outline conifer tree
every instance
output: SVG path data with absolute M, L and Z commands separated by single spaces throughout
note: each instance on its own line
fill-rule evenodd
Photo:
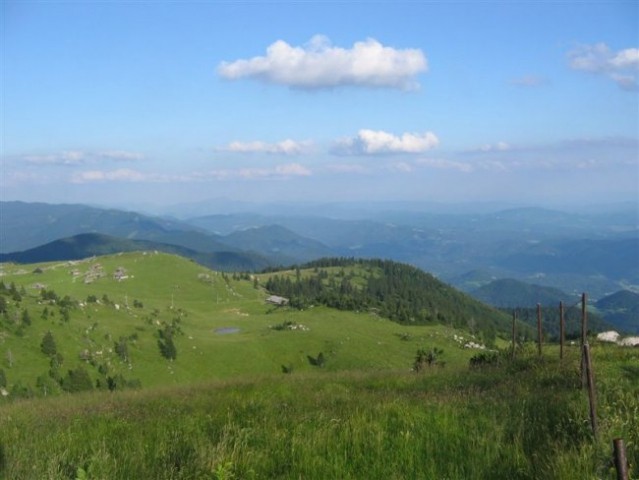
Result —
M 51 332 L 47 331 L 42 340 L 41 345 L 41 351 L 46 355 L 51 356 L 57 354 L 57 347 L 53 336 Z

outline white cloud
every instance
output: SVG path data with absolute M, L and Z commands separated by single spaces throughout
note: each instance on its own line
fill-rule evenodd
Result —
M 593 45 L 582 45 L 568 52 L 569 65 L 572 69 L 606 76 L 616 82 L 619 87 L 626 90 L 637 90 L 638 86 L 637 79 L 637 73 L 639 70 L 639 48 L 629 48 L 614 52 L 604 43 L 598 43 Z
M 130 169 L 102 170 L 94 170 L 78 172 L 71 176 L 71 183 L 81 184 L 88 183 L 121 182 L 132 183 L 154 183 L 199 182 L 215 179 L 220 180 L 239 178 L 244 179 L 269 178 L 285 178 L 307 176 L 313 175 L 311 170 L 297 163 L 290 163 L 267 168 L 220 169 L 201 172 L 193 172 L 179 175 L 151 172 L 142 172 Z
M 472 151 L 479 152 L 496 152 L 494 151 L 502 152 L 510 150 L 511 146 L 507 143 L 503 141 L 500 141 L 494 144 L 485 144 L 478 148 Z
M 144 159 L 144 155 L 136 152 L 132 152 L 117 150 L 110 151 L 103 151 L 98 153 L 97 156 L 104 159 L 116 161 L 136 161 Z
M 432 168 L 436 169 L 449 170 L 456 170 L 465 173 L 469 173 L 474 171 L 475 169 L 472 164 L 466 162 L 462 162 L 449 159 L 444 159 L 440 158 L 436 159 L 428 158 L 421 159 L 417 159 L 415 163 L 420 166 Z
M 332 164 L 326 166 L 326 170 L 330 172 L 337 173 L 342 173 L 363 174 L 370 173 L 370 170 L 362 165 L 356 164 Z
M 152 173 L 146 173 L 130 169 L 118 169 L 109 171 L 97 170 L 78 172 L 71 177 L 71 182 L 79 184 L 84 183 L 107 182 L 138 182 L 153 183 L 174 181 L 178 178 L 162 174 Z
M 67 150 L 62 152 L 43 155 L 25 155 L 20 157 L 23 162 L 33 165 L 70 166 L 77 166 L 104 161 L 126 161 L 128 162 L 141 160 L 145 157 L 140 153 L 117 150 L 93 152 L 89 152 L 77 150 Z
M 238 141 L 232 142 L 227 146 L 220 149 L 222 151 L 238 153 L 262 153 L 288 155 L 297 155 L 302 154 L 309 150 L 312 144 L 308 141 L 296 141 L 289 139 L 287 139 L 280 142 L 274 143 L 268 143 L 259 141 L 247 142 L 240 142 Z
M 56 154 L 40 155 L 26 155 L 22 157 L 23 161 L 29 164 L 38 165 L 58 165 L 69 166 L 80 165 L 86 163 L 88 157 L 84 152 L 78 151 L 64 151 Z
M 291 163 L 293 164 L 279 165 L 275 168 L 275 174 L 283 176 L 309 176 L 313 173 L 309 169 L 301 165 L 296 163 Z
M 225 170 L 224 173 L 226 177 L 238 177 L 247 179 L 262 178 L 285 177 L 283 178 L 293 177 L 308 176 L 312 175 L 312 171 L 309 169 L 297 163 L 278 165 L 272 168 L 244 168 L 237 170 Z M 215 175 L 216 172 L 211 172 Z
M 347 86 L 385 87 L 404 89 L 413 89 L 419 87 L 415 77 L 420 73 L 427 71 L 428 67 L 426 57 L 420 49 L 397 49 L 385 46 L 376 40 L 371 38 L 356 43 L 349 49 L 333 46 L 327 37 L 316 35 L 304 46 L 292 46 L 280 39 L 267 48 L 266 55 L 229 62 L 222 62 L 218 67 L 218 74 L 224 78 L 234 80 L 246 77 L 277 84 L 298 88 L 314 89 Z
M 431 132 L 419 133 L 404 133 L 400 137 L 383 131 L 377 131 L 366 129 L 361 129 L 355 137 L 339 140 L 332 151 L 337 154 L 348 155 L 371 155 L 380 154 L 411 153 L 409 154 L 421 153 L 436 147 L 440 143 L 435 134 Z

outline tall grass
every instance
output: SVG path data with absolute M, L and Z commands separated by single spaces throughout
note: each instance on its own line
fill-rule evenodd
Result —
M 613 435 L 625 437 L 633 478 L 638 476 L 639 383 L 623 369 L 639 359 L 639 353 L 625 360 L 602 350 L 598 360 L 608 377 L 599 379 L 601 431 L 598 443 L 590 433 L 586 396 L 580 391 L 577 360 L 563 362 L 532 358 L 485 368 L 454 372 L 433 368 L 421 374 L 363 372 L 283 375 L 170 388 L 115 393 L 108 396 L 90 394 L 24 401 L 2 407 L 0 422 L 0 471 L 3 478 L 120 479 L 143 478 L 166 479 L 331 479 L 576 479 L 614 478 L 610 454 Z

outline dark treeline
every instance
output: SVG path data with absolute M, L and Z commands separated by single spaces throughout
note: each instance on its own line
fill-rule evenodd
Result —
M 372 260 L 345 258 L 328 258 L 311 262 L 295 268 L 296 276 L 272 275 L 265 285 L 270 292 L 289 298 L 291 307 L 304 308 L 313 305 L 324 305 L 342 310 L 371 311 L 391 320 L 403 324 L 418 324 L 439 323 L 466 328 L 481 334 L 485 341 L 493 341 L 498 331 L 507 331 L 510 327 L 508 316 L 471 298 L 438 280 L 431 275 L 415 267 L 387 260 Z M 325 269 L 338 267 L 329 274 Z

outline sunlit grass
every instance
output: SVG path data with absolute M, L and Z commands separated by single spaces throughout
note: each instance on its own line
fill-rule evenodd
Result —
M 614 478 L 610 456 L 612 436 L 625 436 L 633 475 L 637 475 L 637 432 L 639 428 L 639 385 L 619 372 L 613 383 L 602 378 L 599 385 L 601 430 L 598 442 L 590 432 L 586 396 L 579 388 L 577 360 L 566 361 L 563 367 L 555 360 L 531 358 L 514 364 L 455 372 L 434 368 L 422 374 L 354 372 L 276 376 L 108 394 L 85 394 L 4 405 L 0 425 L 4 478 L 77 478 L 78 472 L 87 474 L 86 478 L 368 478 L 535 479 Z M 597 362 L 610 371 L 615 370 L 615 361 L 601 357 Z

